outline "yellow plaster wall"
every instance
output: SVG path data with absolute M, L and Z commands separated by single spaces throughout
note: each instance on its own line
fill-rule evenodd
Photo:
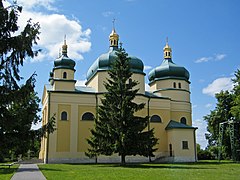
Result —
M 78 123 L 79 121 L 78 130 L 78 142 L 77 151 L 80 152 L 86 152 L 89 147 L 88 143 L 87 143 L 86 139 L 90 137 L 91 134 L 90 129 L 92 129 L 94 126 L 94 121 L 92 121 L 82 120 L 82 115 L 87 112 L 90 112 L 95 115 L 93 116 L 96 117 L 96 106 L 83 106 L 79 105 L 78 108 Z
M 179 122 L 181 121 L 179 120 L 183 117 L 185 117 L 187 121 L 187 125 L 192 126 L 192 117 L 191 113 L 188 112 L 184 112 L 180 111 L 182 112 L 175 111 L 171 111 L 171 119 L 176 121 Z
M 96 91 L 101 92 L 106 92 L 105 85 L 104 87 L 104 82 L 106 82 L 109 77 L 108 72 L 106 71 L 99 71 L 101 72 L 97 72 L 95 76 L 88 82 L 87 86 L 89 87 L 93 87 Z M 145 86 L 144 75 L 142 74 L 138 74 L 135 73 L 132 75 L 132 79 L 137 81 L 140 83 L 134 88 L 139 89 L 138 93 L 144 94 L 145 92 Z
M 174 153 L 174 156 L 183 157 L 195 157 L 195 150 L 194 133 L 193 135 L 194 131 L 193 129 L 170 129 L 172 130 L 167 130 L 168 140 L 168 144 L 172 144 L 172 149 Z M 188 149 L 182 149 L 182 141 L 188 141 Z
M 183 80 L 171 79 L 167 79 L 163 80 L 158 80 L 156 83 L 156 90 L 168 88 L 174 88 L 173 84 L 175 81 L 176 85 L 176 89 L 184 89 L 188 91 L 189 91 L 189 83 Z M 178 83 L 181 83 L 181 88 L 179 88 Z
M 139 84 L 133 89 L 139 89 L 138 93 L 143 94 L 145 94 L 145 84 L 144 75 L 143 74 L 139 74 L 133 73 L 132 78 L 132 80 L 134 80 L 138 82 Z
M 53 88 L 54 90 L 59 91 L 59 90 L 62 91 L 71 91 L 75 90 L 75 82 L 69 81 L 54 81 Z
M 85 85 L 88 87 L 92 87 L 93 88 L 98 92 L 99 91 L 98 84 L 99 84 L 98 81 L 98 74 L 100 73 L 95 74 L 95 76 Z
M 56 151 L 59 152 L 69 152 L 70 150 L 70 133 L 71 115 L 71 105 L 61 104 L 58 105 L 58 109 L 57 122 L 57 144 Z M 67 120 L 61 120 L 61 113 L 64 111 L 66 111 L 68 116 L 67 115 Z
M 52 76 L 56 79 L 64 79 L 63 77 L 63 73 L 66 72 L 67 74 L 67 78 L 65 79 L 69 80 L 74 80 L 74 70 L 66 69 L 55 69 L 54 72 L 54 76 Z
M 162 121 L 161 123 L 157 122 L 151 122 L 150 124 L 150 128 L 154 128 L 155 137 L 158 138 L 158 144 L 155 146 L 159 149 L 155 152 L 160 152 L 167 151 L 167 135 L 165 129 L 169 121 L 168 121 L 170 117 L 170 113 L 169 110 L 155 109 L 150 109 L 150 117 L 154 115 L 159 115 Z
M 165 97 L 169 97 L 173 100 L 179 101 L 183 101 L 190 102 L 190 93 L 186 91 L 177 90 L 173 89 L 175 90 L 161 90 L 156 93 L 157 95 Z
M 50 114 L 57 113 L 57 131 L 50 135 L 49 142 L 49 158 L 74 158 L 85 157 L 84 152 L 88 149 L 88 144 L 86 140 L 91 134 L 90 129 L 94 127 L 94 121 L 82 121 L 81 118 L 84 112 L 92 112 L 95 116 L 96 110 L 96 99 L 95 95 L 83 94 L 61 93 L 51 93 L 51 110 Z M 173 119 L 179 121 L 181 117 L 185 116 L 187 120 L 187 124 L 191 125 L 191 103 L 171 101 L 170 99 L 150 98 L 150 108 L 149 112 L 150 116 L 155 115 L 155 114 L 160 116 L 162 120 L 162 123 L 158 123 L 150 122 L 150 128 L 154 128 L 155 136 L 159 139 L 157 147 L 158 148 L 157 152 L 161 152 L 168 151 L 169 143 L 169 139 L 172 141 L 176 135 L 176 133 L 169 133 L 165 129 L 169 121 L 169 120 Z M 143 116 L 147 116 L 148 111 L 147 107 L 148 103 L 148 97 L 138 95 L 134 101 L 138 103 L 145 102 L 145 108 L 142 110 L 136 113 L 136 115 Z M 92 85 L 97 82 L 99 83 L 99 75 L 101 76 L 100 80 L 103 82 L 106 78 L 106 73 L 102 72 L 98 72 L 102 75 L 97 74 L 98 79 L 93 79 L 89 82 L 88 86 Z M 68 121 L 60 121 L 60 115 L 63 110 L 67 111 L 69 119 Z M 46 105 L 48 101 L 47 93 L 46 94 L 44 100 Z M 95 88 L 103 88 L 103 86 L 99 86 L 96 84 Z M 100 100 L 100 96 L 98 96 L 98 101 L 99 105 L 101 104 Z M 142 79 L 143 82 L 140 84 L 144 84 L 144 79 Z M 138 78 L 142 78 L 141 76 L 137 77 Z M 191 143 L 189 141 L 189 146 Z M 184 133 L 180 136 L 184 135 Z

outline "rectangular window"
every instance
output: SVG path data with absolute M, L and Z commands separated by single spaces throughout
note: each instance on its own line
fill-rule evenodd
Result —
M 182 141 L 182 149 L 189 149 L 188 145 L 188 141 Z

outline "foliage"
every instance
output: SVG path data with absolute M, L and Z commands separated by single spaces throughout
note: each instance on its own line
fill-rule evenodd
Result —
M 218 93 L 215 95 L 217 102 L 215 109 L 208 114 L 209 115 L 204 116 L 204 120 L 207 121 L 207 128 L 208 132 L 206 135 L 206 137 L 208 141 L 208 148 L 212 147 L 216 147 L 219 145 L 220 141 L 222 142 L 222 158 L 226 159 L 235 157 L 232 153 L 236 153 L 235 151 L 240 148 L 240 144 L 239 141 L 240 137 L 239 133 L 240 131 L 238 122 L 240 122 L 240 72 L 238 69 L 235 74 L 235 78 L 232 80 L 234 84 L 234 87 L 232 91 L 222 91 Z M 234 145 L 236 148 L 231 147 L 230 135 L 230 131 L 231 131 L 230 127 L 227 123 L 225 124 L 224 125 L 224 130 L 223 139 L 221 140 L 219 134 L 219 127 L 220 123 L 226 122 L 230 122 L 230 121 L 234 122 L 235 134 Z
M 29 57 L 32 58 L 36 56 L 39 50 L 34 51 L 32 46 L 37 43 L 40 27 L 38 23 L 32 23 L 30 19 L 20 33 L 19 28 L 17 23 L 19 14 L 21 12 L 22 8 L 15 3 L 8 7 L 3 7 L 3 1 L 0 0 L 0 140 L 0 156 L 3 157 L 12 153 L 21 154 L 25 152 L 29 149 L 29 140 L 31 137 L 31 125 L 40 121 L 40 117 L 36 114 L 40 111 L 39 104 L 39 99 L 34 90 L 36 78 L 35 80 L 36 73 L 34 74 L 28 79 L 24 85 L 20 86 L 19 87 L 18 82 L 21 78 L 19 74 L 19 67 L 23 65 L 24 59 Z
M 133 101 L 138 91 L 135 87 L 138 83 L 137 81 L 131 79 L 132 73 L 129 66 L 129 59 L 127 54 L 121 46 L 116 53 L 117 57 L 108 73 L 110 78 L 104 84 L 107 91 L 104 95 L 104 99 L 101 99 L 102 104 L 98 110 L 98 119 L 96 119 L 95 128 L 91 130 L 92 135 L 88 141 L 88 142 L 91 147 L 86 154 L 91 158 L 100 154 L 107 155 L 111 155 L 114 153 L 118 153 L 121 157 L 121 164 L 125 164 L 125 156 L 132 155 L 153 156 L 153 152 L 157 149 L 152 148 L 157 144 L 157 140 L 154 136 L 153 129 L 149 130 L 145 130 L 148 124 L 148 117 L 141 117 L 133 115 L 144 108 L 145 103 L 138 104 Z
M 231 108 L 231 112 L 235 118 L 235 120 L 240 122 L 240 70 L 238 69 L 235 73 L 235 78 L 233 80 L 234 83 L 233 94 L 234 99 L 232 105 L 234 106 Z
M 204 149 L 206 150 L 201 149 L 199 144 L 197 144 L 197 154 L 198 160 L 211 160 L 215 159 L 216 155 L 215 157 L 214 154 L 208 149 Z

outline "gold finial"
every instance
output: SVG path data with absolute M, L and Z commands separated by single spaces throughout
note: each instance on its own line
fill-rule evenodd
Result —
M 112 22 L 113 24 L 113 28 L 111 33 L 109 37 L 110 45 L 112 47 L 118 47 L 118 44 L 119 36 L 116 32 L 115 27 L 115 19 L 116 21 L 115 17 Z
M 172 50 L 168 43 L 168 36 L 166 39 L 166 44 L 163 50 L 164 50 L 164 59 L 171 59 L 171 56 Z
M 64 44 L 62 46 L 62 53 L 63 55 L 67 55 L 67 49 L 66 38 L 66 34 L 64 37 Z

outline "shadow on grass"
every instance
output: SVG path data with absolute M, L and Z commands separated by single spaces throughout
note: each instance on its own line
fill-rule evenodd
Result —
M 5 168 L 0 168 L 0 174 L 12 174 L 17 171 L 18 167 L 14 167 L 8 168 L 9 167 Z
M 183 165 L 179 164 L 168 164 L 164 165 L 153 164 L 126 164 L 125 166 L 117 165 L 113 165 L 110 167 L 118 167 L 127 168 L 131 168 L 135 169 L 133 168 L 149 169 L 213 169 L 215 168 L 205 166 L 207 167 L 192 166 L 184 164 Z M 106 165 L 105 166 L 106 168 Z
M 229 160 L 217 161 L 219 160 L 201 160 L 195 163 L 190 163 L 193 164 L 199 165 L 197 164 L 202 165 L 214 165 L 229 164 L 234 164 L 238 162 L 234 162 Z
M 78 166 L 84 165 L 82 166 L 87 165 L 92 166 L 98 168 L 107 168 L 112 167 L 126 168 L 130 168 L 135 169 L 133 168 L 150 169 L 214 169 L 216 168 L 205 166 L 205 164 L 203 168 L 203 166 L 197 166 L 201 164 L 195 163 L 182 163 L 168 164 L 164 164 L 152 163 L 144 164 L 130 163 L 125 165 L 117 164 L 100 163 L 96 164 L 78 164 L 70 163 L 67 165 L 80 165 Z
M 64 170 L 61 169 L 55 169 L 51 168 L 39 167 L 39 170 L 42 171 L 54 171 L 59 172 Z

